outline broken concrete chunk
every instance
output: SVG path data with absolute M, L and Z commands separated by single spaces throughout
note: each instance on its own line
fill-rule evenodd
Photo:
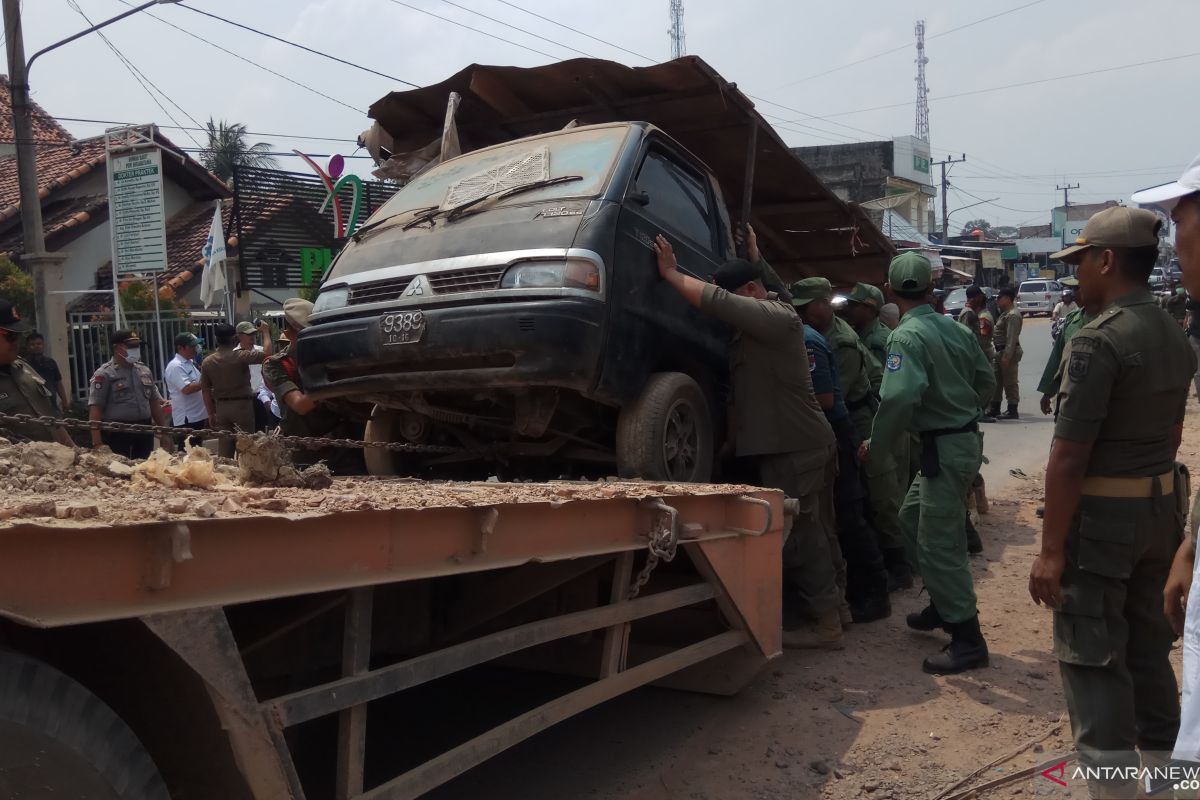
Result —
M 261 510 L 278 511 L 283 511 L 287 509 L 289 505 L 288 500 L 281 498 L 266 498 L 268 499 L 250 501 L 247 505 L 250 508 Z
M 195 506 L 194 511 L 198 516 L 205 518 L 211 518 L 216 514 L 217 510 L 216 506 L 212 503 L 206 500 L 199 503 Z
M 19 515 L 26 517 L 54 517 L 56 514 L 56 506 L 53 500 L 40 500 L 26 503 L 19 508 Z
M 35 442 L 27 445 L 21 452 L 21 460 L 23 464 L 37 472 L 60 472 L 68 469 L 75 463 L 76 453 L 74 449 L 54 442 Z
M 179 498 L 175 499 L 169 500 L 164 504 L 164 510 L 170 513 L 179 514 L 188 512 L 189 507 L 189 501 L 185 498 Z
M 106 469 L 109 474 L 119 477 L 130 477 L 134 471 L 134 467 L 130 465 L 114 460 L 107 465 Z

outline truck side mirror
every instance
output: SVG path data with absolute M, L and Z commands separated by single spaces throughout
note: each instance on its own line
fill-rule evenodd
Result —
M 627 195 L 627 199 L 631 202 L 635 203 L 644 207 L 650 204 L 650 196 L 645 191 L 637 190 L 633 190 Z

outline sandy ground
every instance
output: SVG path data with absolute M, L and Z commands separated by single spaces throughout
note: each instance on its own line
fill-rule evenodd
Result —
M 943 798 L 1086 798 L 1083 787 L 1063 788 L 1037 773 L 1071 755 L 1072 746 L 1057 664 L 1051 657 L 1051 612 L 1034 606 L 1027 593 L 1027 579 L 1041 529 L 1035 512 L 1042 495 L 1042 469 L 1053 426 L 1039 417 L 987 427 L 987 449 L 1001 453 L 988 468 L 992 508 L 979 527 L 987 549 L 972 561 L 984 629 L 991 651 L 990 667 L 959 676 L 936 677 L 923 674 L 920 661 L 949 641 L 944 635 L 918 634 L 905 629 L 903 614 L 922 608 L 927 598 L 914 590 L 896 595 L 891 619 L 849 629 L 844 651 L 787 652 L 738 697 L 716 698 L 656 689 L 642 689 L 573 719 L 495 759 L 434 793 L 434 797 L 548 800 L 572 796 L 618 800 L 933 800 Z M 1188 417 L 1180 459 L 1200 475 L 1200 409 Z M 960 791 L 942 794 L 960 781 L 978 772 Z M 1023 373 L 1041 373 L 1041 364 L 1029 363 Z M 967 791 L 1009 777 L 1011 783 Z M 1036 403 L 1022 402 L 1023 410 L 1036 414 Z M 1027 329 L 1045 335 L 1033 319 Z M 1032 775 L 1013 775 L 1038 766 Z M 1179 647 L 1172 652 L 1178 669 Z

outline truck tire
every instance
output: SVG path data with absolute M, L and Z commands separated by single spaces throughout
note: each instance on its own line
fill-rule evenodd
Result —
M 378 476 L 405 476 L 412 475 L 419 471 L 421 465 L 418 457 L 413 454 L 368 447 L 363 450 L 365 464 L 369 475 Z M 364 441 L 399 442 L 406 441 L 401 428 L 401 412 L 375 406 L 365 427 Z
M 37 798 L 86 797 L 95 800 L 169 800 L 169 792 L 152 759 L 132 730 L 100 699 L 77 682 L 47 664 L 15 652 L 0 650 L 0 793 L 5 797 Z
M 699 385 L 688 375 L 672 372 L 652 374 L 637 400 L 621 410 L 617 427 L 617 463 L 619 476 L 659 481 L 686 482 L 708 482 L 711 478 L 713 459 L 713 425 L 706 398 Z

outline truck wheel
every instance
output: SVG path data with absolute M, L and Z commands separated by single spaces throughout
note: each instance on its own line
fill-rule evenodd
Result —
M 653 373 L 636 402 L 622 409 L 617 425 L 617 458 L 618 474 L 622 477 L 638 477 L 649 480 L 691 482 L 707 482 L 711 477 L 713 457 L 713 429 L 707 401 L 698 384 L 690 377 L 681 373 Z
M 364 448 L 364 461 L 369 475 L 385 476 L 414 474 L 419 465 L 415 463 L 411 454 L 406 454 L 379 448 Z M 375 406 L 365 427 L 364 440 L 370 442 L 394 442 L 405 441 L 401 428 L 402 420 L 402 412 Z
M 170 800 L 167 789 L 152 759 L 131 729 L 103 702 L 83 686 L 51 666 L 18 653 L 0 650 L 0 787 L 6 797 L 85 797 L 97 800 Z

